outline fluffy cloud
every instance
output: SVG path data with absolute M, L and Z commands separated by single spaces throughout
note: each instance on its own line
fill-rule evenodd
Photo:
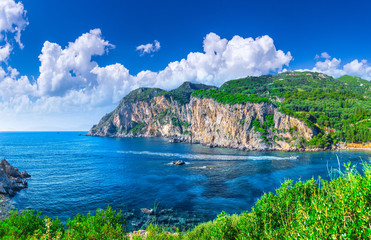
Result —
M 315 65 L 315 66 L 311 71 L 321 72 L 335 77 L 339 77 L 343 75 L 349 75 L 356 76 L 369 80 L 371 80 L 371 68 L 370 64 L 368 64 L 367 60 L 363 60 L 359 61 L 358 59 L 353 60 L 353 61 L 342 66 L 341 63 L 341 59 L 338 59 L 335 58 L 331 59 L 327 59 L 324 61 L 318 61 Z
M 320 59 L 321 58 L 326 59 L 330 59 L 331 57 L 327 52 L 323 52 L 322 54 L 321 52 L 321 55 L 316 54 L 315 59 L 316 60 Z
M 159 72 L 143 71 L 135 75 L 131 75 L 128 69 L 119 63 L 107 66 L 100 66 L 91 58 L 95 56 L 101 56 L 114 46 L 102 38 L 101 29 L 95 29 L 82 35 L 65 47 L 46 41 L 41 49 L 39 70 L 40 74 L 37 79 L 22 76 L 18 71 L 7 64 L 15 42 L 22 48 L 21 33 L 28 24 L 23 4 L 14 0 L 0 0 L 0 115 L 0 129 L 11 129 L 13 125 L 18 123 L 22 127 L 14 130 L 50 129 L 52 125 L 62 127 L 66 124 L 75 129 L 71 124 L 76 124 L 80 129 L 82 124 L 87 128 L 105 112 L 112 109 L 119 100 L 130 91 L 141 86 L 153 86 L 168 89 L 176 87 L 185 81 L 193 81 L 219 85 L 226 80 L 247 75 L 258 75 L 280 70 L 291 61 L 291 55 L 276 49 L 271 38 L 266 36 L 255 39 L 236 36 L 232 40 L 223 39 L 213 33 L 208 34 L 203 41 L 204 52 L 191 52 L 185 59 L 169 63 L 165 69 Z M 159 50 L 161 45 L 158 41 L 136 47 L 143 54 L 150 54 Z M 91 115 L 96 117 L 88 121 L 83 119 L 90 119 Z
M 25 16 L 26 12 L 22 3 L 20 2 L 17 3 L 13 0 L 1 0 L 0 3 L 0 41 L 9 41 L 7 33 L 12 33 L 16 42 L 17 42 L 22 49 L 23 46 L 20 40 L 21 36 L 21 32 L 25 29 L 28 24 L 28 22 Z
M 136 49 L 138 51 L 139 51 L 141 56 L 142 56 L 147 53 L 148 54 L 159 51 L 160 49 L 160 41 L 159 43 L 156 39 L 154 42 L 155 43 L 150 43 L 137 46 Z
M 15 40 L 22 49 L 23 46 L 20 40 L 21 33 L 28 24 L 28 22 L 25 16 L 26 12 L 22 3 L 21 2 L 17 3 L 13 0 L 2 0 L 0 3 L 0 103 L 1 111 L 6 112 L 6 110 L 16 112 L 24 106 L 22 103 L 24 100 L 29 101 L 29 98 L 33 97 L 36 90 L 36 85 L 32 85 L 27 76 L 20 76 L 18 70 L 7 65 L 7 61 L 13 49 L 13 44 Z
M 29 111 L 67 111 L 73 109 L 77 111 L 81 108 L 85 109 L 117 103 L 122 97 L 135 88 L 142 86 L 150 86 L 168 89 L 175 88 L 185 81 L 201 82 L 206 84 L 221 85 L 224 81 L 249 75 L 259 75 L 281 70 L 284 65 L 288 65 L 292 58 L 290 52 L 286 53 L 276 49 L 272 39 L 268 35 L 254 39 L 235 36 L 230 40 L 224 39 L 213 33 L 208 34 L 203 41 L 204 52 L 192 52 L 184 59 L 169 63 L 165 69 L 159 72 L 143 71 L 135 75 L 131 75 L 128 69 L 119 63 L 102 67 L 92 60 L 92 56 L 101 56 L 114 46 L 102 38 L 100 29 L 96 29 L 84 34 L 64 48 L 56 43 L 45 42 L 39 57 L 41 63 L 40 68 L 40 75 L 36 81 L 32 83 L 24 76 L 17 79 L 18 73 L 14 75 L 8 73 L 6 80 L 1 83 L 5 86 L 0 92 L 0 96 L 8 109 L 14 101 L 6 101 L 14 90 L 22 101 L 22 105 Z
M 40 75 L 37 81 L 39 91 L 42 96 L 46 95 L 51 96 L 63 96 L 69 91 L 77 90 L 84 88 L 92 88 L 98 83 L 95 81 L 95 75 L 91 72 L 98 64 L 91 60 L 92 56 L 101 56 L 108 50 L 106 49 L 113 47 L 109 42 L 102 39 L 100 29 L 95 29 L 82 35 L 72 43 L 71 43 L 63 50 L 60 45 L 46 41 L 42 49 L 42 53 L 39 57 L 41 64 L 40 69 Z
M 272 39 L 268 36 L 263 36 L 255 39 L 251 38 L 243 38 L 239 36 L 235 36 L 230 40 L 224 39 L 214 33 L 210 33 L 204 38 L 203 45 L 204 52 L 190 52 L 186 58 L 179 61 L 172 62 L 163 70 L 158 72 L 144 71 L 139 73 L 136 77 L 138 81 L 146 83 L 152 81 L 155 86 L 167 89 L 176 87 L 185 81 L 201 82 L 207 84 L 216 85 L 220 85 L 224 82 L 231 79 L 243 77 L 250 75 L 254 76 L 264 74 L 271 72 L 281 71 L 284 65 L 288 65 L 292 58 L 290 52 L 286 53 L 276 49 Z
M 292 58 L 290 52 L 285 53 L 276 49 L 272 39 L 268 36 L 259 37 L 255 39 L 236 36 L 229 40 L 220 37 L 213 33 L 208 34 L 203 40 L 203 52 L 190 52 L 186 58 L 169 63 L 166 68 L 158 72 L 153 72 L 148 70 L 142 71 L 135 75 L 131 75 L 128 69 L 119 63 L 101 67 L 91 58 L 95 56 L 101 56 L 115 46 L 102 38 L 101 29 L 95 29 L 82 35 L 63 49 L 59 44 L 46 41 L 43 46 L 39 59 L 41 64 L 39 69 L 40 73 L 39 77 L 32 81 L 26 76 L 20 76 L 17 70 L 10 67 L 6 69 L 0 69 L 0 112 L 6 113 L 1 122 L 8 121 L 6 116 L 22 116 L 28 119 L 32 116 L 40 115 L 45 117 L 43 121 L 50 121 L 45 119 L 56 119 L 59 115 L 62 122 L 68 118 L 70 122 L 74 122 L 73 118 L 79 115 L 78 119 L 87 117 L 94 112 L 98 116 L 113 108 L 121 98 L 134 89 L 143 86 L 158 87 L 171 90 L 186 81 L 201 82 L 206 84 L 219 85 L 227 80 L 252 75 L 259 75 L 282 70 L 283 65 L 288 65 Z M 0 51 L 0 57 L 5 60 L 9 57 L 11 46 L 5 45 Z M 86 127 L 98 120 L 93 118 Z M 156 46 L 156 41 L 153 48 L 160 48 Z M 82 123 L 82 119 L 76 121 Z
M 8 58 L 12 50 L 12 48 L 10 44 L 8 43 L 7 42 L 4 46 L 0 46 L 0 63 L 3 62 L 5 62 Z

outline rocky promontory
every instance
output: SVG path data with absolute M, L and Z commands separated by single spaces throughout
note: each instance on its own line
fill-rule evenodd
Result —
M 231 104 L 226 104 L 219 102 L 212 98 L 205 97 L 201 98 L 193 96 L 192 91 L 213 89 L 214 87 L 186 82 L 178 88 L 169 92 L 155 88 L 141 88 L 133 91 L 125 97 L 114 111 L 104 116 L 98 124 L 92 127 L 87 135 L 91 136 L 126 137 L 151 137 L 158 136 L 170 138 L 170 142 L 184 142 L 199 143 L 214 147 L 223 147 L 244 150 L 251 150 L 270 151 L 274 150 L 285 151 L 304 151 L 303 142 L 308 141 L 317 134 L 316 130 L 297 118 L 283 113 L 272 102 L 251 102 Z
M 0 194 L 6 195 L 9 196 L 13 196 L 20 190 L 28 187 L 28 184 L 26 179 L 31 177 L 32 176 L 25 171 L 21 172 L 16 168 L 9 164 L 9 163 L 6 159 L 2 159 L 0 162 Z
M 318 72 L 299 72 L 288 71 L 273 75 L 252 76 L 225 82 L 222 86 L 216 87 L 186 82 L 177 88 L 169 91 L 156 88 L 140 88 L 133 91 L 123 98 L 117 108 L 103 117 L 98 124 L 93 126 L 87 135 L 91 136 L 124 137 L 151 137 L 158 136 L 170 138 L 170 142 L 178 143 L 183 142 L 199 143 L 212 147 L 223 147 L 243 150 L 272 151 L 317 151 L 346 149 L 368 149 L 371 141 L 371 103 L 371 85 L 369 81 L 349 76 L 344 76 L 337 79 Z

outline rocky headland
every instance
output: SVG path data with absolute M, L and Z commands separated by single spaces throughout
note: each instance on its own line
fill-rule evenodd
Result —
M 21 172 L 16 168 L 9 164 L 7 160 L 3 158 L 0 162 L 0 194 L 7 196 L 13 196 L 22 189 L 24 189 L 28 187 L 28 183 L 26 179 L 31 177 L 32 176 L 25 171 Z
M 140 88 L 132 92 L 122 100 L 119 106 L 112 112 L 104 116 L 98 124 L 92 127 L 87 135 L 92 136 L 119 137 L 152 137 L 156 136 L 167 137 L 173 142 L 184 142 L 199 143 L 214 147 L 224 147 L 245 150 L 251 150 L 270 151 L 274 150 L 287 151 L 293 151 L 306 150 L 300 145 L 301 141 L 307 141 L 317 134 L 316 130 L 306 125 L 303 121 L 283 113 L 271 103 L 222 104 L 211 98 L 197 98 L 189 95 L 187 101 L 181 102 L 177 96 L 172 94 L 161 94 L 165 91 L 160 89 Z M 199 86 L 186 82 L 176 90 L 187 89 L 189 93 L 198 90 Z M 202 88 L 213 88 L 203 84 Z
M 117 108 L 103 117 L 98 124 L 93 126 L 87 135 L 92 136 L 117 137 L 167 137 L 174 143 L 182 142 L 199 143 L 212 147 L 234 148 L 247 151 L 251 150 L 262 151 L 316 151 L 348 149 L 345 143 L 354 142 L 363 143 L 371 140 L 368 126 L 370 119 L 367 111 L 365 102 L 369 101 L 366 89 L 359 88 L 359 80 L 344 78 L 336 79 L 320 73 L 306 72 L 288 72 L 280 74 L 246 78 L 228 81 L 218 88 L 211 86 L 186 82 L 176 89 L 168 91 L 157 88 L 140 88 L 133 91 L 123 98 Z M 355 118 L 349 115 L 353 110 L 358 114 Z M 354 104 L 350 105 L 348 98 L 354 98 Z M 340 86 L 344 91 L 337 91 L 335 86 Z

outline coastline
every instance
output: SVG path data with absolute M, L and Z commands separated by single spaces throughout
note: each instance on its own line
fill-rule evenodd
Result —
M 0 220 L 5 219 L 3 218 L 8 218 L 10 215 L 10 211 L 15 210 L 13 204 L 12 206 L 11 199 L 9 197 L 0 194 Z
M 210 148 L 220 148 L 235 149 L 240 151 L 272 152 L 313 152 L 336 151 L 371 151 L 371 144 L 366 144 L 367 147 L 360 147 L 364 144 L 356 144 L 352 143 L 351 147 L 345 146 L 345 143 L 341 143 L 338 147 L 333 145 L 327 148 L 297 148 L 283 149 L 261 148 L 257 148 L 235 147 L 231 147 L 222 145 L 207 143 L 201 143 L 197 141 L 191 141 L 186 137 L 180 136 L 182 137 L 176 136 L 163 136 L 145 135 L 141 134 L 137 135 L 129 134 L 131 135 L 112 135 L 108 136 L 92 135 L 88 133 L 83 135 L 89 137 L 96 137 L 119 138 L 162 138 L 166 139 L 171 143 L 181 143 L 200 144 L 206 146 Z

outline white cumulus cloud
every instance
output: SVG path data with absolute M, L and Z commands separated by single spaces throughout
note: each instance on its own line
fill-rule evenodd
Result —
M 190 52 L 187 57 L 178 61 L 169 63 L 165 69 L 158 72 L 142 71 L 136 76 L 137 80 L 145 83 L 152 82 L 155 86 L 167 89 L 176 87 L 185 81 L 201 82 L 206 84 L 219 85 L 228 80 L 243 77 L 250 75 L 255 76 L 272 72 L 281 71 L 284 65 L 288 65 L 292 58 L 290 52 L 285 53 L 281 50 L 277 50 L 272 39 L 268 36 L 259 37 L 255 39 L 251 38 L 244 38 L 239 36 L 235 36 L 230 40 L 224 39 L 214 33 L 210 33 L 204 38 L 203 45 L 204 52 Z
M 141 56 L 145 55 L 143 54 L 148 54 L 159 51 L 161 46 L 159 41 L 155 40 L 154 43 L 150 43 L 137 46 L 136 49 L 138 51 L 139 51 Z
M 102 38 L 101 29 L 95 29 L 83 34 L 64 48 L 57 43 L 45 42 L 39 56 L 40 64 L 40 76 L 35 80 L 31 80 L 26 76 L 21 76 L 17 70 L 10 67 L 6 69 L 0 69 L 0 113 L 7 113 L 4 117 L 0 119 L 0 125 L 9 125 L 9 121 L 19 122 L 23 119 L 34 119 L 34 121 L 26 121 L 29 127 L 39 128 L 40 121 L 45 123 L 44 129 L 51 129 L 51 124 L 58 125 L 55 121 L 59 116 L 60 125 L 69 124 L 76 122 L 88 129 L 90 125 L 98 121 L 98 117 L 113 109 L 119 100 L 133 89 L 144 86 L 157 87 L 168 89 L 174 88 L 186 81 L 200 82 L 215 85 L 220 85 L 227 80 L 252 75 L 258 75 L 281 71 L 284 65 L 288 65 L 292 58 L 290 52 L 285 53 L 281 50 L 277 50 L 272 39 L 268 36 L 259 37 L 255 39 L 236 36 L 229 40 L 212 33 L 206 35 L 203 41 L 203 52 L 190 52 L 186 58 L 169 63 L 163 70 L 156 72 L 145 70 L 135 75 L 130 74 L 129 70 L 120 63 L 106 66 L 99 66 L 97 62 L 92 60 L 92 56 L 102 56 L 115 46 Z M 9 56 L 6 44 L 4 50 L 0 49 L 0 55 L 5 61 Z M 17 115 L 17 119 L 10 120 Z M 77 129 L 70 125 L 70 129 Z M 156 48 L 156 42 L 152 45 Z
M 18 3 L 13 0 L 1 0 L 0 3 L 0 41 L 9 41 L 8 33 L 12 33 L 15 40 L 22 49 L 23 46 L 20 40 L 21 36 L 21 32 L 25 29 L 28 24 L 28 22 L 25 16 L 26 12 L 22 3 L 18 1 Z
M 95 75 L 91 72 L 98 64 L 91 60 L 92 56 L 101 56 L 106 52 L 108 48 L 113 47 L 109 42 L 102 39 L 100 29 L 94 29 L 89 32 L 84 34 L 73 42 L 71 42 L 64 50 L 60 45 L 46 41 L 39 57 L 41 64 L 40 69 L 40 75 L 37 81 L 39 91 L 41 95 L 47 95 L 52 96 L 56 95 L 60 96 L 65 94 L 69 91 L 78 90 L 85 88 L 93 88 L 97 83 L 95 80 Z
M 344 75 L 348 75 L 357 76 L 367 80 L 371 80 L 371 65 L 366 61 L 368 60 L 360 60 L 356 59 L 350 62 L 343 65 L 341 63 L 341 59 L 333 58 L 331 59 L 327 59 L 323 61 L 320 61 L 316 62 L 315 67 L 310 71 L 321 72 L 336 78 Z

